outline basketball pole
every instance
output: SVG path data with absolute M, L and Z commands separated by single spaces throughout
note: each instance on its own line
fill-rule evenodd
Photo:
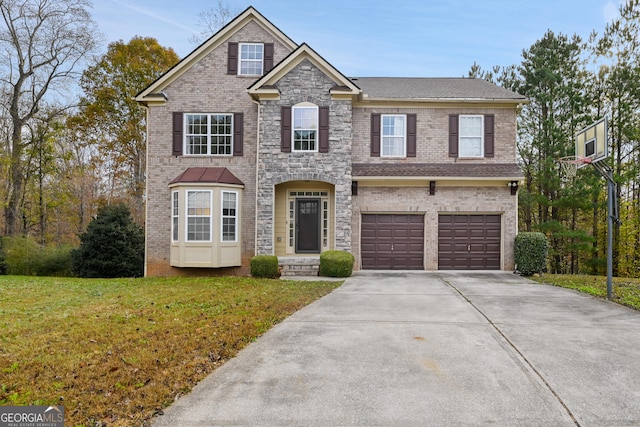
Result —
M 613 221 L 620 222 L 614 206 L 614 202 L 616 197 L 616 192 L 617 184 L 613 178 L 613 172 L 611 168 L 603 162 L 594 162 L 593 165 L 596 169 L 607 181 L 607 299 L 612 300 L 613 247 Z

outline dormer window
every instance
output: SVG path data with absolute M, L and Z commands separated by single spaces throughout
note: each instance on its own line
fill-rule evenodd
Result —
M 254 75 L 259 76 L 263 74 L 264 52 L 264 45 L 261 43 L 239 43 L 239 63 L 238 65 L 239 75 Z

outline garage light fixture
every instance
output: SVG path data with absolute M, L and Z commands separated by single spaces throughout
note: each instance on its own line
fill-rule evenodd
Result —
M 430 181 L 429 186 L 429 194 L 431 195 L 435 195 L 436 183 L 436 181 Z
M 518 190 L 518 185 L 519 185 L 518 181 L 512 181 L 507 184 L 509 188 L 510 186 L 511 191 L 511 195 L 516 195 Z

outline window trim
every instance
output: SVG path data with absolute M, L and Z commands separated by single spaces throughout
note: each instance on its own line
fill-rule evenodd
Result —
M 407 133 L 408 127 L 408 120 L 406 114 L 380 114 L 380 157 L 387 158 L 407 158 L 407 149 L 408 137 Z M 404 133 L 402 136 L 403 140 L 402 151 L 402 155 L 390 155 L 384 153 L 385 149 L 385 143 L 384 145 L 385 138 L 398 138 L 401 136 L 391 136 L 385 135 L 384 130 L 384 119 L 387 117 L 402 117 L 404 120 Z
M 206 189 L 187 189 L 185 192 L 186 203 L 185 204 L 185 236 L 184 243 L 211 243 L 213 240 L 213 191 Z M 209 208 L 209 215 L 189 215 L 189 193 L 208 193 Z M 191 240 L 189 237 L 189 218 L 209 218 L 209 234 L 208 239 L 196 240 Z
M 236 191 L 221 190 L 220 217 L 220 243 L 234 243 L 238 242 L 238 213 L 238 201 L 239 193 Z M 225 205 L 224 207 L 225 198 L 225 194 L 234 194 L 234 207 L 235 215 L 225 215 L 224 213 Z M 225 240 L 225 228 L 224 219 L 232 218 L 234 221 L 234 236 L 233 240 Z
M 319 119 L 320 121 L 319 112 L 319 106 L 311 103 L 304 102 L 304 103 L 297 104 L 291 107 L 291 148 L 292 152 L 319 152 L 319 143 L 320 141 L 319 136 L 320 128 Z M 316 128 L 304 128 L 296 129 L 295 120 L 296 111 L 300 111 L 301 110 L 314 110 Z M 303 131 L 313 131 L 315 132 L 313 141 L 314 149 L 296 149 L 296 130 Z
M 183 152 L 185 156 L 198 156 L 221 157 L 233 157 L 235 144 L 235 120 L 234 113 L 201 113 L 194 112 L 190 113 L 184 113 L 183 134 Z M 211 130 L 212 122 L 212 116 L 225 116 L 230 118 L 231 129 L 229 134 L 212 134 Z M 188 132 L 190 116 L 207 116 L 207 134 L 193 134 Z M 230 137 L 230 154 L 212 154 L 212 138 L 216 136 Z M 191 136 L 206 136 L 207 142 L 206 146 L 207 150 L 207 154 L 197 153 L 192 153 L 187 139 Z
M 238 56 L 237 75 L 242 76 L 262 76 L 264 72 L 265 50 L 264 43 L 243 42 L 238 44 Z M 262 49 L 262 58 L 258 60 L 259 59 L 242 59 L 242 48 L 245 46 L 260 46 Z M 260 68 L 259 73 L 255 74 L 251 73 L 242 73 L 242 61 L 243 62 L 260 63 Z
M 172 237 L 172 242 L 176 243 L 180 241 L 180 232 L 179 234 L 180 228 L 179 226 L 180 222 L 180 210 L 179 195 L 179 191 L 175 190 L 172 193 L 172 231 L 171 229 Z
M 485 115 L 479 114 L 460 114 L 458 117 L 458 158 L 485 158 L 485 126 L 484 119 Z M 463 153 L 463 143 L 462 145 L 463 138 L 477 138 L 478 136 L 463 135 L 462 128 L 462 121 L 466 118 L 479 118 L 481 126 L 479 135 L 480 139 L 480 155 L 471 155 Z

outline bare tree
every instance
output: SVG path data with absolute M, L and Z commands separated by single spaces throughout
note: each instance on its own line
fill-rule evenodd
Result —
M 24 153 L 28 138 L 23 138 L 23 130 L 28 122 L 37 116 L 45 102 L 49 105 L 59 103 L 72 82 L 79 76 L 79 70 L 82 61 L 92 54 L 97 46 L 97 28 L 88 11 L 91 6 L 90 0 L 0 0 L 0 12 L 3 16 L 0 31 L 0 87 L 3 92 L 0 108 L 8 112 L 10 133 L 7 143 L 8 161 L 8 193 L 5 207 L 5 234 L 16 235 L 19 231 L 18 222 L 21 215 L 21 202 L 25 184 L 25 164 Z M 66 106 L 60 105 L 61 112 Z
M 237 8 L 233 8 L 224 0 L 217 0 L 217 4 L 209 9 L 203 11 L 198 14 L 198 27 L 203 29 L 198 35 L 194 35 L 188 40 L 195 45 L 199 45 L 206 40 L 231 21 L 231 19 L 240 14 L 241 10 Z

